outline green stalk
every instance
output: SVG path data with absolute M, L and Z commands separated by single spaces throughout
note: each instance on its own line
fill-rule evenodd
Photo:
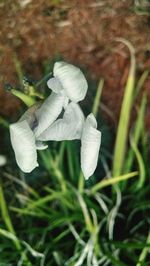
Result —
M 138 175 L 138 172 L 133 172 L 131 173 L 130 173 L 123 175 L 115 177 L 112 177 L 108 179 L 105 179 L 101 181 L 92 187 L 90 191 L 91 191 L 91 194 L 93 194 L 99 190 L 105 187 L 116 184 L 119 182 L 123 181 L 136 176 Z
M 134 99 L 137 97 L 141 90 L 145 81 L 147 78 L 149 74 L 150 70 L 145 70 L 142 74 L 137 83 L 135 90 Z
M 14 54 L 13 59 L 13 60 L 16 70 L 21 86 L 22 85 L 23 77 L 23 73 L 20 61 L 18 59 L 16 54 Z
M 135 66 L 136 68 L 134 49 L 131 44 L 127 41 L 123 39 L 118 39 L 122 42 L 129 48 L 131 56 L 131 62 L 127 83 L 125 89 L 125 91 L 121 110 L 119 122 L 118 127 L 116 140 L 114 152 L 113 169 L 113 176 L 118 176 L 122 173 L 125 156 L 128 133 L 129 122 L 131 111 L 133 100 L 133 96 L 135 80 Z
M 145 111 L 147 99 L 146 100 L 146 95 L 144 95 L 142 99 L 142 100 L 139 112 L 138 111 L 138 116 L 136 121 L 133 133 L 131 137 L 135 145 L 137 146 L 142 133 L 143 127 L 144 125 L 143 124 Z M 132 166 L 133 162 L 135 156 L 134 151 L 135 150 L 131 149 L 129 151 L 128 157 L 127 159 L 125 168 L 127 172 L 130 171 Z
M 0 116 L 0 125 L 5 126 L 3 127 L 9 128 L 9 122 L 7 120 Z
M 82 171 L 80 171 L 79 177 L 78 188 L 79 191 L 81 195 L 82 194 L 84 189 L 85 179 L 83 175 Z
M 93 105 L 92 112 L 96 118 L 98 111 L 101 97 L 104 84 L 104 79 L 101 79 L 99 82 L 96 94 Z
M 13 88 L 12 90 L 11 88 L 11 93 L 15 96 L 17 97 L 25 103 L 27 107 L 29 107 L 33 105 L 34 103 L 35 105 L 36 100 L 30 96 L 25 94 L 22 92 Z
M 21 246 L 20 242 L 16 236 L 16 234 L 13 226 L 11 220 L 7 207 L 7 206 L 4 195 L 2 186 L 0 183 L 0 204 L 2 217 L 7 228 L 9 232 L 13 235 L 14 235 L 13 241 L 16 248 L 21 254 L 21 255 L 26 263 L 27 266 L 31 266 L 32 265 L 28 260 L 28 259 L 25 254 L 23 251 L 22 253 Z
M 144 247 L 139 257 L 139 260 L 137 264 L 136 265 L 136 266 L 140 266 L 143 265 L 144 262 L 146 258 L 147 254 L 148 252 L 149 254 L 149 250 L 150 248 L 148 247 Z M 147 238 L 146 244 L 150 244 L 150 231 Z
M 52 77 L 52 73 L 49 73 L 46 75 L 40 80 L 35 84 L 35 87 L 37 87 L 41 85 L 41 84 L 46 82 L 46 81 Z

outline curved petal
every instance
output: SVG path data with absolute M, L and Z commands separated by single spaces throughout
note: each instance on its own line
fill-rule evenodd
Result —
M 87 118 L 84 125 L 81 141 L 81 167 L 86 180 L 87 179 L 93 174 L 95 170 L 97 165 L 99 152 L 101 141 L 101 132 L 96 129 L 97 127 L 97 123 L 95 118 L 93 114 L 91 113 Z
M 60 93 L 63 89 L 63 88 L 61 84 L 57 78 L 52 78 L 47 81 L 47 85 L 52 91 L 56 93 Z
M 36 127 L 38 123 L 35 113 L 39 108 L 41 105 L 41 103 L 37 103 L 35 104 L 28 109 L 21 117 L 18 122 L 21 122 L 25 120 L 27 121 L 29 125 L 32 130 Z
M 37 159 L 37 155 L 35 143 L 35 138 L 33 133 L 28 124 L 26 120 L 23 120 L 25 121 L 15 123 L 11 125 L 10 126 L 10 135 L 12 146 L 14 150 L 16 159 L 18 165 L 22 171 L 27 173 L 31 172 L 34 168 L 38 166 Z
M 59 141 L 63 140 L 67 140 L 80 139 L 81 137 L 84 121 L 84 117 L 83 113 L 78 104 L 74 103 L 70 103 L 67 107 L 64 114 L 63 118 L 57 120 L 39 136 L 39 139 L 43 141 L 54 140 Z
M 7 161 L 6 156 L 2 155 L 0 155 L 0 167 L 4 166 L 5 164 L 6 166 Z
M 55 121 L 61 112 L 63 107 L 64 101 L 64 96 L 62 95 L 57 94 L 53 92 L 52 93 L 47 99 L 46 99 L 42 105 L 36 112 L 36 117 L 38 121 L 38 125 L 34 130 L 34 132 L 37 138 L 46 128 L 47 128 Z
M 43 143 L 44 142 L 38 141 L 36 141 L 36 149 L 39 150 L 44 150 L 48 148 L 48 145 Z
M 88 85 L 86 80 L 81 70 L 78 68 L 70 64 L 63 62 L 56 62 L 54 66 L 54 75 L 60 82 L 64 89 L 66 94 L 70 100 L 76 103 L 84 99 L 87 92 Z
M 64 104 L 63 105 L 64 109 L 66 109 L 69 103 L 69 99 L 66 95 L 64 99 Z

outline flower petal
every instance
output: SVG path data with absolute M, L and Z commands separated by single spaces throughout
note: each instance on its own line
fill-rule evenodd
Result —
M 41 103 L 37 103 L 35 104 L 28 109 L 21 117 L 18 122 L 22 122 L 22 121 L 26 120 L 32 130 L 36 127 L 38 123 L 35 113 L 40 107 L 41 105 Z
M 74 103 L 71 102 L 67 107 L 64 114 L 63 118 L 57 120 L 39 136 L 39 139 L 43 141 L 54 140 L 59 141 L 63 140 L 67 140 L 80 139 L 81 137 L 84 121 L 84 117 L 83 113 L 78 104 Z
M 48 145 L 43 143 L 42 141 L 36 141 L 36 149 L 39 150 L 44 150 L 48 148 Z
M 38 120 L 38 125 L 34 130 L 36 137 L 37 137 L 47 128 L 55 121 L 61 112 L 63 107 L 64 101 L 64 96 L 62 95 L 57 94 L 53 92 L 52 93 L 44 102 L 41 107 L 37 110 L 36 114 L 37 122 Z
M 14 150 L 16 159 L 18 165 L 22 171 L 27 173 L 31 172 L 34 168 L 38 166 L 37 159 L 37 155 L 35 143 L 35 138 L 33 133 L 28 124 L 26 120 L 23 120 L 25 121 L 15 123 L 11 125 L 10 126 L 10 135 L 12 146 Z
M 63 89 L 62 85 L 61 84 L 57 78 L 52 78 L 48 80 L 47 85 L 52 91 L 56 93 L 60 93 Z
M 76 103 L 84 99 L 87 92 L 88 85 L 86 80 L 81 70 L 78 68 L 72 65 L 65 62 L 56 62 L 54 66 L 54 76 L 59 80 L 62 85 L 64 89 L 66 94 L 70 100 Z
M 101 141 L 101 132 L 96 129 L 97 127 L 97 123 L 95 118 L 93 114 L 91 113 L 87 118 L 84 125 L 81 141 L 81 167 L 86 180 L 87 179 L 93 174 L 95 170 L 97 165 L 99 152 Z
M 5 164 L 6 166 L 7 161 L 6 156 L 2 155 L 0 155 L 0 167 L 4 166 Z

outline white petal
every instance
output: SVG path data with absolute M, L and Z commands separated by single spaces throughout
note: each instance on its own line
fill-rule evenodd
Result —
M 56 93 L 60 93 L 63 89 L 62 85 L 61 84 L 57 78 L 52 78 L 48 80 L 47 85 L 52 91 Z
M 81 70 L 78 68 L 70 64 L 63 62 L 56 62 L 54 66 L 54 75 L 60 82 L 64 89 L 66 94 L 70 100 L 76 103 L 84 99 L 87 92 L 88 85 L 86 80 Z
M 38 122 L 36 117 L 35 112 L 40 108 L 41 104 L 42 103 L 37 103 L 35 104 L 28 109 L 21 117 L 18 122 L 21 122 L 25 120 L 27 121 L 29 125 L 32 130 L 36 127 Z
M 38 121 L 38 125 L 35 129 L 34 131 L 37 138 L 46 128 L 47 128 L 55 121 L 61 112 L 63 107 L 64 101 L 64 96 L 62 95 L 57 94 L 53 92 L 52 93 L 44 102 L 41 107 L 37 110 L 36 115 Z
M 87 118 L 84 125 L 82 134 L 81 143 L 81 167 L 86 180 L 87 179 L 94 173 L 94 172 L 97 166 L 99 152 L 101 140 L 101 132 L 96 129 L 97 127 L 97 123 L 95 118 L 93 114 L 91 113 Z
M 27 173 L 31 172 L 34 168 L 38 166 L 37 159 L 37 155 L 35 143 L 35 138 L 33 133 L 28 124 L 26 120 L 23 120 L 25 121 L 15 123 L 11 125 L 10 126 L 10 135 L 12 146 L 14 150 L 16 159 L 18 165 L 22 171 Z
M 43 150 L 48 148 L 48 145 L 43 143 L 44 142 L 38 141 L 36 141 L 36 149 L 39 150 Z
M 67 107 L 64 114 L 63 118 L 57 120 L 39 136 L 39 139 L 44 141 L 53 140 L 59 141 L 63 140 L 67 140 L 80 139 L 81 137 L 84 121 L 84 117 L 83 113 L 78 104 L 74 103 L 70 103 Z
M 66 95 L 64 99 L 64 104 L 63 105 L 64 109 L 66 109 L 69 103 L 69 99 Z
M 0 155 L 0 167 L 4 166 L 5 164 L 6 166 L 7 161 L 6 157 L 2 155 Z

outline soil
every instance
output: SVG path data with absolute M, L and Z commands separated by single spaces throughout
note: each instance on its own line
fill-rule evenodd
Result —
M 97 0 L 74 0 L 70 1 L 48 0 L 6 0 L 0 1 L 0 23 L 1 27 L 0 34 L 0 115 L 8 117 L 16 114 L 20 107 L 20 101 L 2 88 L 5 82 L 18 85 L 18 78 L 14 60 L 16 57 L 22 63 L 22 68 L 28 75 L 37 79 L 43 75 L 43 63 L 52 60 L 60 55 L 67 61 L 80 66 L 88 73 L 89 77 L 97 81 L 103 76 L 105 83 L 102 97 L 102 101 L 113 115 L 115 121 L 118 120 L 119 114 L 125 83 L 127 78 L 130 61 L 129 51 L 120 43 L 116 41 L 116 37 L 121 37 L 127 39 L 134 47 L 136 52 L 137 68 L 137 78 L 143 73 L 143 71 L 150 68 L 150 17 L 149 6 L 145 0 L 142 9 L 135 5 L 137 1 Z M 150 100 L 150 77 L 147 77 L 142 90 L 147 92 L 148 103 Z M 150 127 L 150 109 L 147 107 L 146 116 L 146 124 Z M 111 120 L 109 115 L 105 114 L 107 118 Z

